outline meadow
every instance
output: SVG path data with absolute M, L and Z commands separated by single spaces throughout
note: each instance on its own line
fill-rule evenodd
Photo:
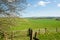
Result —
M 60 21 L 58 21 L 54 19 L 24 19 L 24 20 L 20 20 L 16 22 L 19 23 L 17 27 L 13 27 L 12 29 L 14 30 L 20 30 L 21 31 L 21 30 L 25 30 L 25 31 L 28 30 L 29 28 L 33 29 L 35 32 L 38 31 L 40 29 L 41 31 L 40 33 L 42 33 L 42 34 L 38 34 L 38 36 L 37 36 L 39 38 L 39 40 L 60 40 L 60 33 L 56 33 L 56 28 L 58 28 L 59 31 L 60 32 Z M 44 28 L 47 28 L 49 34 L 43 34 L 44 31 Z M 25 40 L 28 40 L 29 39 L 29 37 L 25 36 L 26 38 L 24 38 L 22 37 L 22 39 L 20 38 L 21 40 L 24 40 L 25 39 Z M 23 36 L 23 35 L 26 32 L 22 33 L 22 36 Z M 18 22 L 21 21 L 21 22 Z M 27 38 L 27 39 L 26 39 Z
M 19 21 L 16 21 L 17 25 L 17 26 L 12 27 L 12 30 L 26 30 L 30 28 L 32 28 L 34 30 L 40 29 L 47 28 L 50 30 L 53 30 L 57 28 L 55 27 L 60 28 L 60 21 L 58 21 L 54 19 L 16 19 Z
M 38 32 L 40 28 L 40 32 L 41 34 L 39 34 L 37 36 L 39 38 L 39 40 L 60 40 L 60 21 L 54 19 L 31 19 L 31 18 L 15 18 L 15 22 L 17 23 L 15 24 L 16 26 L 12 26 L 10 27 L 10 31 L 16 31 L 16 33 L 13 34 L 15 35 L 14 40 L 29 40 L 29 37 L 27 36 L 27 32 L 30 27 L 34 32 Z M 48 34 L 44 34 L 45 28 L 47 28 L 48 31 Z M 56 28 L 58 28 L 58 30 L 59 32 L 56 33 Z M 12 20 L 13 22 L 14 20 Z M 0 18 L 1 19 L 1 18 Z M 13 19 L 13 18 L 12 19 Z M 5 19 L 4 19 L 5 20 Z M 8 25 L 8 24 L 7 24 Z M 34 34 L 33 35 L 34 35 Z

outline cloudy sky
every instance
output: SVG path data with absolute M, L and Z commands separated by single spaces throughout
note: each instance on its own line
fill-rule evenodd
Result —
M 28 5 L 26 6 L 28 6 L 26 10 L 26 13 L 23 13 L 22 16 L 25 17 L 49 17 L 47 16 L 52 17 L 60 17 L 60 0 L 28 0 Z

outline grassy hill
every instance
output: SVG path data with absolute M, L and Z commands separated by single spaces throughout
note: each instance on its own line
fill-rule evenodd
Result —
M 2 21 L 2 23 L 7 25 L 5 26 L 10 25 L 12 26 L 10 26 L 11 30 L 28 30 L 26 29 L 31 28 L 35 30 L 35 29 L 44 28 L 53 29 L 57 27 L 60 28 L 60 21 L 58 21 L 54 19 L 33 19 L 29 18 L 31 19 L 27 18 L 26 19 L 24 18 L 0 18 L 0 24 Z M 11 23 L 13 24 L 10 24 Z
M 40 40 L 60 40 L 60 33 L 56 33 L 56 26 L 59 30 L 60 31 L 60 21 L 58 21 L 54 19 L 32 19 L 32 18 L 0 18 L 0 29 L 2 26 L 3 28 L 8 27 L 6 29 L 3 30 L 10 29 L 8 31 L 10 30 L 10 31 L 18 31 L 18 32 L 15 33 L 15 37 L 14 37 L 14 40 L 17 40 L 18 39 L 18 40 L 29 40 L 29 37 L 27 36 L 27 31 L 29 28 L 32 28 L 34 30 L 34 32 L 39 30 L 40 28 L 42 33 L 44 30 L 41 29 L 47 28 L 48 29 L 48 31 L 52 31 L 53 33 L 49 33 L 49 34 L 41 34 L 41 35 L 38 34 L 38 37 Z M 25 31 L 22 31 L 22 30 L 25 30 Z M 19 31 L 18 30 L 19 30 Z

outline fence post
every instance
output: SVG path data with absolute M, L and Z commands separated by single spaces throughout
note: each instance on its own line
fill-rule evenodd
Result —
M 58 32 L 58 28 L 56 26 L 56 32 Z
M 28 36 L 30 36 L 30 33 L 31 29 L 29 27 L 28 32 Z
M 35 40 L 39 40 L 37 37 L 37 32 L 35 32 L 35 36 L 32 38 Z
M 37 35 L 37 32 L 35 32 L 35 39 Z
M 45 35 L 47 32 L 47 28 L 45 28 Z
M 30 40 L 32 40 L 32 36 L 33 32 L 31 28 L 30 33 Z
M 30 40 L 32 40 L 33 32 L 33 30 L 29 28 L 28 31 L 28 35 L 30 38 Z
M 40 34 L 40 30 L 39 28 L 38 34 Z

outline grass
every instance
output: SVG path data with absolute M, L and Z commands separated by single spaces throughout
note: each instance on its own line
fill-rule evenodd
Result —
M 54 19 L 25 19 L 21 22 L 17 22 L 19 23 L 17 27 L 14 27 L 11 29 L 16 30 L 28 30 L 30 28 L 34 29 L 32 30 L 37 30 L 47 28 L 49 31 L 50 33 L 52 31 L 54 33 L 44 34 L 38 35 L 39 40 L 60 40 L 60 33 L 55 33 L 56 27 L 58 27 L 58 29 L 60 29 L 60 21 L 58 21 Z M 29 40 L 29 37 L 25 36 L 25 38 L 21 36 L 20 39 L 23 40 Z M 25 21 L 24 22 L 24 20 L 25 20 Z M 22 32 L 22 34 L 23 34 L 23 33 Z M 22 37 L 22 38 L 21 39 L 21 37 Z M 18 37 L 18 39 L 19 39 L 19 38 Z M 60 30 L 59 30 L 59 31 L 60 31 Z
M 53 19 L 25 19 L 22 21 L 20 21 L 20 18 L 18 22 L 17 20 L 17 26 L 12 27 L 13 30 L 27 30 L 28 28 L 32 28 L 33 30 L 37 29 L 41 28 L 39 29 L 48 28 L 49 30 L 53 30 L 57 27 L 60 28 L 60 21 L 57 21 Z
M 11 20 L 7 18 L 0 18 L 0 23 L 4 23 L 3 26 L 6 26 L 10 24 L 11 25 L 10 27 L 10 29 L 9 29 L 10 31 L 19 31 L 19 30 L 22 31 L 22 32 L 18 32 L 15 34 L 16 36 L 14 37 L 14 40 L 29 40 L 29 37 L 27 37 L 27 32 L 23 32 L 24 30 L 27 31 L 29 28 L 32 28 L 34 31 L 38 31 L 40 28 L 42 33 L 44 31 L 44 28 L 47 28 L 48 29 L 48 32 L 52 32 L 48 34 L 41 34 L 41 35 L 38 35 L 38 37 L 40 40 L 60 40 L 60 33 L 55 33 L 56 30 L 56 27 L 58 28 L 59 31 L 60 32 L 60 21 L 58 21 L 54 19 L 23 19 L 23 18 L 11 18 Z M 12 25 L 9 23 L 9 20 L 10 20 L 10 22 L 12 22 L 14 25 Z M 8 21 L 5 20 L 7 19 Z M 15 20 L 12 20 L 15 19 Z M 1 21 L 2 20 L 2 21 Z M 7 24 L 6 23 L 7 23 Z M 5 25 L 6 24 L 6 25 Z M 4 27 L 5 28 L 5 27 Z M 9 27 L 8 28 L 9 28 Z M 23 31 L 22 31 L 23 30 Z M 26 34 L 25 34 L 26 33 Z
M 40 34 L 39 37 L 40 40 L 60 40 L 60 33 L 51 33 L 47 34 Z
M 58 21 L 54 19 L 23 19 L 23 18 L 0 18 L 0 25 L 2 29 L 4 29 L 5 30 L 7 29 L 11 31 L 16 31 L 16 30 L 28 30 L 29 28 L 32 28 L 34 30 L 44 29 L 44 28 L 47 28 L 48 30 L 53 31 L 56 29 L 56 26 L 57 28 L 60 29 L 60 21 Z M 7 27 L 8 25 L 9 27 Z M 5 28 L 6 26 L 7 28 Z M 2 26 L 4 26 L 2 27 Z M 5 29 L 4 28 L 5 28 Z

